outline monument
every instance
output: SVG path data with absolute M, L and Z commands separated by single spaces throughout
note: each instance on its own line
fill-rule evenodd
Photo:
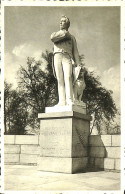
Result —
M 70 34 L 68 30 L 70 24 L 70 20 L 66 16 L 62 16 L 60 24 L 60 30 L 51 34 L 51 40 L 54 44 L 54 59 L 53 70 L 58 82 L 58 92 L 59 100 L 58 104 L 53 107 L 46 107 L 45 113 L 39 113 L 37 118 L 40 118 L 40 155 L 38 164 L 39 170 L 56 172 L 73 173 L 82 172 L 86 171 L 88 162 L 88 141 L 90 122 L 90 116 L 86 115 L 86 105 L 81 100 L 85 86 L 84 76 L 85 68 L 81 67 L 77 45 L 75 37 Z

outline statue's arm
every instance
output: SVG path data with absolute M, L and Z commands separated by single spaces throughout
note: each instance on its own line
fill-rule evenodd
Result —
M 79 54 L 77 46 L 76 40 L 74 36 L 72 36 L 73 46 L 73 53 L 74 61 L 78 67 L 79 64 L 80 66 L 80 61 Z
M 52 33 L 50 39 L 51 37 L 51 41 L 55 43 L 65 39 L 71 39 L 71 37 L 68 31 L 64 30 L 66 31 L 63 30 L 59 30 L 61 31 L 55 32 Z

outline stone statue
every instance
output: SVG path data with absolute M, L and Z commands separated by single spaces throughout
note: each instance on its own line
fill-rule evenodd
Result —
M 68 29 L 70 25 L 70 20 L 66 16 L 62 16 L 60 23 L 60 30 L 51 34 L 51 40 L 54 44 L 54 69 L 56 77 L 58 82 L 58 86 L 59 102 L 56 106 L 74 105 L 73 85 L 73 68 L 78 67 L 80 67 L 80 60 L 75 37 L 70 34 L 68 30 Z M 78 92 L 76 88 L 79 84 L 76 81 L 78 77 L 79 73 L 76 74 L 78 74 L 77 77 L 74 82 L 75 100 L 76 101 L 81 101 L 81 95 L 79 95 L 79 90 Z M 80 72 L 80 68 L 77 69 L 79 69 L 78 71 Z

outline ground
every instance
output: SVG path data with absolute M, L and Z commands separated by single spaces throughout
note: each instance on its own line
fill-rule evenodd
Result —
M 91 172 L 75 174 L 70 174 L 58 173 L 48 172 L 38 171 L 37 166 L 16 165 L 5 165 L 4 175 L 5 173 L 4 182 L 4 189 L 7 190 L 18 190 L 16 191 L 23 190 L 35 190 L 33 191 L 44 190 L 120 190 L 120 173 L 110 172 L 101 171 L 99 172 Z

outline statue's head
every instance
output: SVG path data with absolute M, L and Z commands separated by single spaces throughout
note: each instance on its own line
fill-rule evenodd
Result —
M 61 19 L 60 24 L 60 28 L 61 30 L 66 29 L 67 31 L 70 25 L 70 21 L 68 17 L 66 16 L 62 16 Z

